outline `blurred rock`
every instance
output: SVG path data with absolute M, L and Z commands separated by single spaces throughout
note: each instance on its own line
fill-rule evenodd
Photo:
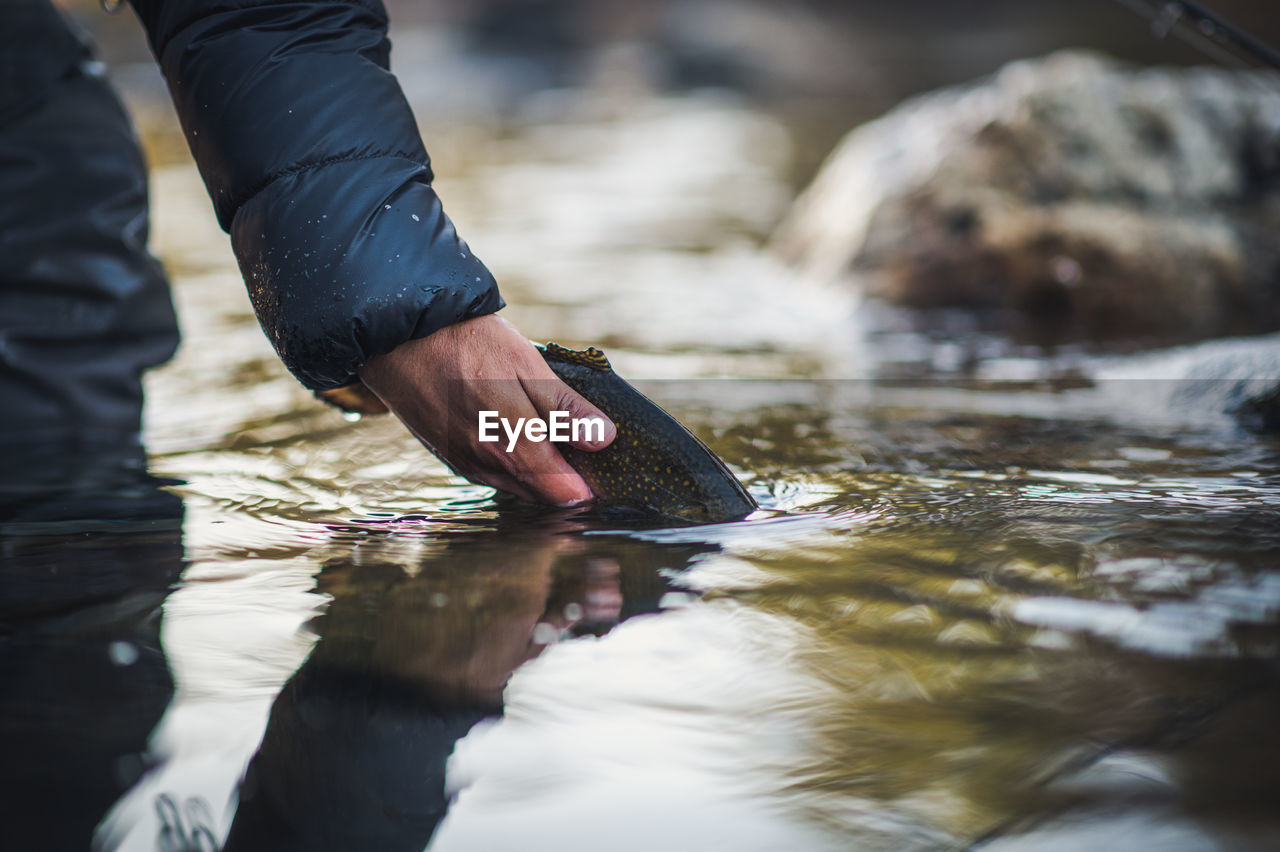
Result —
M 1280 335 L 1269 336 L 1220 340 L 1135 355 L 1102 359 L 1091 371 L 1095 382 L 1115 406 L 1132 413 L 1155 415 L 1162 419 L 1179 421 L 1189 425 L 1212 426 L 1225 420 L 1254 432 L 1280 433 Z
M 1006 66 L 990 80 L 921 96 L 847 136 L 777 230 L 773 243 L 777 252 L 818 279 L 849 278 L 867 294 L 903 306 L 986 309 L 1002 317 L 1004 330 L 1052 339 L 1171 342 L 1280 329 L 1280 75 L 1207 69 L 1131 69 L 1095 55 L 1067 51 Z

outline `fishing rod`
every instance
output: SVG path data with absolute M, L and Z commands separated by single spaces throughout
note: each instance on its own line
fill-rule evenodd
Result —
M 1117 0 L 1122 4 L 1150 20 L 1152 32 L 1156 37 L 1162 39 L 1173 33 L 1202 51 L 1227 64 L 1260 65 L 1280 69 L 1280 51 L 1190 0 Z

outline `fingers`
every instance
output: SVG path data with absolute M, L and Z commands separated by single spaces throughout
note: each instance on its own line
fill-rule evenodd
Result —
M 584 451 L 595 452 L 608 446 L 616 437 L 616 426 L 602 411 L 571 388 L 544 366 L 548 377 L 531 380 L 522 380 L 522 386 L 541 417 L 549 420 L 553 412 L 567 412 L 570 425 L 570 445 Z
M 473 481 L 505 491 L 527 500 L 566 507 L 590 501 L 595 496 L 583 478 L 570 466 L 543 428 L 539 437 L 526 429 L 517 441 L 518 424 L 541 420 L 548 427 L 553 412 L 566 412 L 570 420 L 569 443 L 582 450 L 597 450 L 611 443 L 617 431 L 600 410 L 572 390 L 552 372 L 533 345 L 507 322 L 488 316 L 452 325 L 427 337 L 408 342 L 370 361 L 360 372 L 361 378 L 413 433 L 455 471 Z M 494 439 L 492 430 L 481 442 L 479 414 L 489 411 L 510 423 L 511 433 L 503 422 L 501 442 Z M 582 421 L 575 436 L 571 424 Z
M 507 462 L 512 485 L 523 486 L 521 490 L 532 496 L 526 496 L 511 488 L 503 488 L 533 501 L 564 507 L 578 505 L 591 501 L 595 496 L 581 476 L 565 461 L 564 457 L 549 444 L 525 444 L 513 452 Z
M 565 507 L 577 505 L 592 500 L 593 494 L 578 474 L 570 469 L 569 474 L 544 474 L 522 480 L 514 475 L 488 470 L 482 472 L 477 470 L 464 474 L 468 479 L 511 494 L 527 501 Z
M 551 443 L 520 439 L 508 442 L 506 435 L 501 441 L 480 443 L 473 423 L 464 418 L 455 419 L 448 456 L 457 471 L 473 481 L 503 490 L 530 501 L 560 506 L 571 506 L 590 501 L 595 496 L 586 483 Z M 519 398 L 501 397 L 488 399 L 487 403 L 514 421 L 526 420 L 537 415 L 529 400 L 520 393 Z

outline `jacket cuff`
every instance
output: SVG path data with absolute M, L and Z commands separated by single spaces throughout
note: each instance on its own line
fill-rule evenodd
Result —
M 457 235 L 430 186 L 429 161 L 408 103 L 390 70 L 385 11 L 378 0 L 131 0 L 145 26 L 166 78 L 189 145 L 210 194 L 219 223 L 228 232 L 261 325 L 289 370 L 312 391 L 330 390 L 355 382 L 357 369 L 373 357 L 455 322 L 499 310 L 503 305 L 492 277 Z
M 286 366 L 309 390 L 332 390 L 358 381 L 357 370 L 373 357 L 459 321 L 492 313 L 504 306 L 493 277 L 456 232 L 429 183 L 424 165 L 393 156 L 335 162 L 280 177 L 239 208 L 231 226 L 232 242 L 259 321 Z

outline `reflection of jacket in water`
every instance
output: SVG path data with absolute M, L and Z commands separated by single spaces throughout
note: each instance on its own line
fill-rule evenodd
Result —
M 492 312 L 502 304 L 492 277 L 456 234 L 432 188 L 428 158 L 402 90 L 390 72 L 385 12 L 379 0 L 252 4 L 223 0 L 133 0 L 171 90 L 183 128 L 223 227 L 228 231 L 262 326 L 288 368 L 310 389 L 329 389 L 353 382 L 356 368 L 373 356 L 459 320 Z M 0 382 L 30 396 L 29 406 L 91 419 L 131 405 L 138 371 L 168 357 L 177 332 L 159 268 L 146 254 L 146 176 L 131 130 L 115 98 L 87 63 L 88 52 L 46 0 L 9 0 L 0 37 Z M 57 359 L 98 365 L 95 377 L 56 378 Z
M 525 654 L 503 655 L 512 637 L 524 652 L 532 626 L 547 606 L 554 550 L 548 537 L 510 547 L 498 535 L 479 535 L 453 543 L 422 564 L 413 576 L 379 558 L 377 547 L 357 547 L 359 562 L 339 549 L 319 579 L 319 588 L 334 597 L 330 605 L 311 625 L 320 637 L 308 658 L 275 699 L 261 744 L 246 772 L 224 852 L 319 852 L 364 849 L 380 852 L 421 852 L 447 811 L 446 765 L 456 743 L 481 719 L 502 715 L 502 687 Z
M 381 852 L 421 852 L 448 809 L 444 769 L 455 744 L 481 719 L 501 713 L 501 707 L 439 701 L 403 682 L 362 673 L 344 673 L 310 661 L 295 674 L 275 701 L 263 742 L 244 779 L 234 822 L 224 848 L 228 852 L 377 850 Z
M 657 545 L 625 540 L 603 540 L 578 553 L 562 554 L 557 536 L 501 529 L 457 537 L 436 549 L 410 574 L 382 548 L 381 535 L 370 535 L 363 544 L 336 547 L 317 584 L 333 601 L 311 625 L 319 637 L 310 656 L 276 697 L 262 742 L 246 773 L 224 852 L 362 850 L 421 852 L 450 807 L 445 770 L 456 743 L 480 720 L 502 715 L 505 684 L 517 667 L 545 647 L 534 640 L 537 625 L 548 626 L 570 607 L 584 613 L 593 589 L 617 593 L 601 622 L 581 625 L 591 632 L 606 630 L 623 617 L 656 612 L 667 587 L 661 569 L 685 567 L 706 545 Z

